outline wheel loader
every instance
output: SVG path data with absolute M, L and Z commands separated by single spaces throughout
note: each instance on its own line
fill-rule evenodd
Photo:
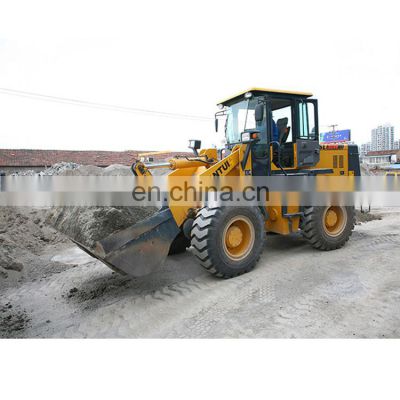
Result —
M 182 204 L 178 202 L 165 203 L 156 214 L 147 219 L 98 241 L 95 249 L 89 249 L 78 243 L 84 250 L 118 272 L 134 276 L 140 276 L 150 273 L 162 265 L 168 255 L 185 251 L 189 247 L 205 269 L 217 277 L 231 278 L 254 269 L 262 251 L 266 234 L 270 232 L 283 235 L 301 231 L 304 237 L 315 249 L 328 251 L 342 247 L 349 238 L 354 227 L 355 211 L 353 206 L 330 205 L 322 206 L 286 205 L 277 203 L 233 206 L 219 203 L 213 204 L 186 201 Z M 318 104 L 312 93 L 252 88 L 218 102 L 219 111 L 215 114 L 215 125 L 217 132 L 220 120 L 226 120 L 224 125 L 226 142 L 224 150 L 210 149 L 200 149 L 201 141 L 191 140 L 189 146 L 193 151 L 193 157 L 176 157 L 162 163 L 133 162 L 132 171 L 137 179 L 152 177 L 151 169 L 166 168 L 170 170 L 167 179 L 183 177 L 218 178 L 231 177 L 240 183 L 241 177 L 276 177 L 333 176 L 360 176 L 360 170 L 357 146 L 349 144 L 333 144 L 319 145 Z

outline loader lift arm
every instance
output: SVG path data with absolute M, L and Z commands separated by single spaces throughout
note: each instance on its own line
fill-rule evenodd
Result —
M 152 176 L 150 169 L 167 169 L 174 170 L 184 168 L 188 168 L 206 166 L 208 167 L 216 163 L 216 158 L 210 158 L 206 152 L 203 154 L 201 154 L 194 157 L 178 157 L 172 158 L 164 162 L 154 163 L 145 163 L 140 161 L 136 161 L 132 164 L 131 169 L 132 173 L 136 176 Z
M 117 272 L 137 277 L 151 272 L 163 264 L 175 239 L 183 233 L 183 224 L 188 220 L 193 218 L 193 210 L 203 207 L 197 202 L 193 204 L 189 201 L 184 204 L 170 200 L 168 206 L 163 207 L 154 215 L 134 225 L 113 234 L 97 242 L 95 249 L 90 249 L 80 243 L 74 242 L 90 255 L 98 259 Z M 192 157 L 181 157 L 173 158 L 165 162 L 155 163 L 144 163 L 140 161 L 135 162 L 131 168 L 135 176 L 142 177 L 152 177 L 151 169 L 166 168 L 171 170 L 167 177 L 170 187 L 174 182 L 183 185 L 184 180 L 190 180 L 196 172 L 199 179 L 210 177 L 220 177 L 233 173 L 235 169 L 240 168 L 240 160 L 244 158 L 246 145 L 233 147 L 231 154 L 217 162 L 217 149 L 202 150 L 198 156 Z

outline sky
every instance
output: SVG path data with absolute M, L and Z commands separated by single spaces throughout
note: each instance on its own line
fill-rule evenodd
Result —
M 202 117 L 193 119 L 65 104 L 0 93 L 0 148 L 70 149 L 99 150 L 186 150 L 188 139 L 201 139 L 204 147 L 221 144 L 223 132 L 215 133 L 213 117 L 219 100 L 253 86 L 313 92 L 319 101 L 320 131 L 328 131 L 331 124 L 338 124 L 337 129 L 352 129 L 353 140 L 359 143 L 369 141 L 372 127 L 389 122 L 395 125 L 395 137 L 400 138 L 400 39 L 396 1 L 276 1 L 158 1 L 73 1 L 0 1 L 0 88 L 30 92 L 126 107 Z

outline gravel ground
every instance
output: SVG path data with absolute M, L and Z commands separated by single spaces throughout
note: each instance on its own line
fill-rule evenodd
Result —
M 297 233 L 287 237 L 268 235 L 263 254 L 257 267 L 253 272 L 234 279 L 222 280 L 214 278 L 201 268 L 190 253 L 169 257 L 165 266 L 159 271 L 143 278 L 133 280 L 115 273 L 69 244 L 50 248 L 40 255 L 40 261 L 50 266 L 42 276 L 20 283 L 14 287 L 2 288 L 0 295 L 0 337 L 124 337 L 219 338 L 223 337 L 346 338 L 379 338 L 400 337 L 400 276 L 399 272 L 400 210 L 381 210 L 382 219 L 358 225 L 351 239 L 343 249 L 331 252 L 319 252 L 309 247 Z M 54 268 L 54 264 L 65 267 Z

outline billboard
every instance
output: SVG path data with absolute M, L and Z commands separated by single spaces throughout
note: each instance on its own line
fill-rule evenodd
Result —
M 348 129 L 346 130 L 342 130 L 334 131 L 323 133 L 320 134 L 320 142 L 323 143 L 342 142 L 346 142 L 351 140 L 351 131 L 352 130 Z

